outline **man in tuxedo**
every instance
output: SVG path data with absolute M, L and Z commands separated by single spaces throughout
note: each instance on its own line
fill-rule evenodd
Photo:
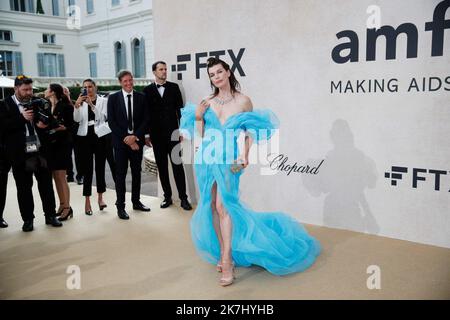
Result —
M 170 158 L 173 172 L 182 208 L 186 210 L 193 209 L 187 199 L 186 190 L 185 175 L 180 155 L 177 159 L 172 159 L 172 150 L 177 146 L 180 141 L 178 132 L 181 115 L 180 108 L 184 107 L 180 90 L 177 84 L 167 81 L 167 67 L 164 61 L 159 61 L 152 64 L 152 68 L 156 81 L 143 89 L 149 103 L 148 107 L 150 111 L 149 134 L 146 138 L 146 144 L 153 147 L 160 180 L 164 194 L 164 199 L 160 206 L 162 208 L 167 208 L 173 203 L 172 198 L 172 192 L 169 178 L 168 165 L 168 155 Z
M 116 163 L 116 205 L 120 219 L 129 219 L 129 216 L 125 210 L 125 194 L 126 190 L 125 183 L 129 160 L 132 176 L 132 201 L 134 210 L 145 211 L 150 211 L 150 208 L 143 205 L 140 201 L 141 173 L 141 167 L 143 155 L 143 149 L 145 141 L 145 134 L 148 130 L 148 109 L 145 95 L 133 90 L 133 76 L 131 72 L 126 70 L 119 71 L 118 77 L 122 90 L 109 95 L 107 106 L 108 122 L 110 128 L 112 132 L 112 139 Z
M 16 183 L 18 202 L 22 218 L 24 222 L 22 229 L 25 233 L 33 230 L 34 212 L 34 201 L 32 192 L 33 178 L 33 173 L 38 183 L 38 188 L 45 216 L 45 220 L 46 224 L 56 227 L 62 226 L 62 223 L 56 219 L 55 202 L 51 173 L 46 166 L 46 161 L 42 154 L 42 147 L 45 147 L 45 132 L 48 125 L 40 121 L 34 121 L 34 112 L 32 108 L 28 108 L 28 103 L 33 100 L 33 96 L 32 79 L 22 75 L 15 78 L 15 94 L 6 98 L 0 106 L 0 125 L 4 151 L 6 154 L 6 169 L 2 168 L 2 173 L 5 170 L 9 171 L 9 166 L 12 166 L 13 175 Z

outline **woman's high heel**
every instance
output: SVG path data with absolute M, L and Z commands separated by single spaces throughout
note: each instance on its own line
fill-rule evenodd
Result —
M 57 219 L 60 221 L 65 221 L 69 219 L 69 218 L 73 218 L 73 209 L 70 207 L 66 208 L 64 208 L 63 211 L 64 213 L 64 210 L 69 209 L 69 210 L 67 214 L 63 216 L 63 213 L 61 213 L 61 216 Z
M 85 213 L 87 215 L 92 216 L 93 214 L 92 210 L 86 210 Z
M 100 211 L 101 211 L 107 207 L 107 205 L 105 204 L 100 204 L 99 202 L 99 207 Z
M 56 216 L 61 216 L 61 215 L 64 210 L 64 208 L 60 208 L 60 210 L 56 212 Z
M 222 266 L 221 261 L 219 261 L 216 266 L 216 271 L 220 273 L 222 272 Z
M 234 263 L 230 263 L 231 269 L 231 276 L 229 277 L 222 276 L 219 281 L 219 284 L 224 287 L 227 286 L 231 285 L 234 281 L 235 278 L 234 273 L 235 266 Z M 223 275 L 223 264 L 222 266 L 222 273 Z

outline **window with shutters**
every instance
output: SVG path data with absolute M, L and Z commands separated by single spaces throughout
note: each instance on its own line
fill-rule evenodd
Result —
M 58 16 L 60 15 L 59 6 L 59 0 L 52 0 L 52 10 L 53 16 Z
M 87 15 L 88 14 L 93 14 L 94 12 L 94 1 L 92 0 L 86 0 Z
M 0 71 L 2 75 L 7 76 L 14 76 L 19 75 L 23 73 L 22 62 L 22 57 L 21 52 L 5 51 L 0 51 Z
M 135 39 L 132 41 L 133 63 L 133 73 L 136 78 L 140 78 L 145 77 L 145 49 L 144 40 L 142 37 L 139 41 L 139 39 Z
M 64 56 L 63 54 L 45 53 L 37 53 L 38 67 L 38 75 L 41 77 L 65 77 L 65 69 Z
M 75 2 L 75 0 L 68 0 L 68 6 L 69 10 L 68 15 L 70 17 L 76 15 Z
M 96 78 L 97 76 L 97 67 L 96 52 L 90 52 L 89 55 L 90 73 L 90 77 L 92 78 Z
M 12 41 L 12 32 L 8 30 L 0 30 L 0 41 Z
M 43 34 L 43 43 L 46 44 L 56 44 L 56 38 L 55 34 Z
M 17 11 L 24 12 L 35 13 L 34 8 L 34 0 L 10 0 L 10 7 L 11 11 Z
M 126 69 L 126 57 L 125 46 L 124 42 L 116 42 L 114 45 L 115 58 L 116 66 L 116 75 L 120 70 L 125 69 Z

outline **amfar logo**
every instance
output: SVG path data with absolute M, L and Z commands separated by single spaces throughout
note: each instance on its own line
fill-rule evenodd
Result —
M 418 30 L 415 24 L 411 23 L 403 23 L 395 29 L 393 26 L 385 25 L 378 29 L 376 28 L 367 29 L 366 38 L 366 61 L 372 61 L 376 60 L 376 43 L 379 36 L 384 36 L 386 40 L 386 59 L 391 60 L 396 59 L 397 37 L 404 32 L 407 38 L 407 58 L 417 58 L 418 46 Z M 432 31 L 432 40 L 431 57 L 443 56 L 444 40 L 444 33 L 445 29 L 450 29 L 450 20 L 445 19 L 446 12 L 450 6 L 450 0 L 445 0 L 436 5 L 433 15 L 433 21 L 425 23 L 425 31 Z M 332 58 L 335 63 L 342 64 L 348 62 L 359 62 L 359 39 L 357 33 L 351 30 L 345 30 L 336 34 L 338 39 L 345 37 L 349 39 L 349 42 L 338 44 L 332 51 Z M 344 56 L 340 54 L 349 48 L 348 54 Z
M 428 169 L 418 168 L 412 168 L 412 187 L 417 188 L 419 181 L 425 181 L 430 179 L 434 179 L 434 188 L 436 191 L 440 191 L 441 183 L 441 176 L 447 175 L 447 171 L 443 170 Z M 403 179 L 403 176 L 408 173 L 408 167 L 392 166 L 391 168 L 391 172 L 385 172 L 385 178 L 391 179 L 391 186 L 397 186 L 397 182 Z M 447 191 L 450 192 L 450 189 Z
M 237 54 L 231 49 L 207 52 L 202 52 L 193 54 L 195 57 L 195 65 L 196 79 L 200 79 L 200 70 L 207 67 L 206 61 L 208 57 L 215 57 L 220 59 L 221 55 L 222 56 L 228 55 L 231 60 L 231 70 L 235 73 L 236 69 L 240 76 L 245 76 L 245 73 L 241 65 L 241 60 L 245 50 L 245 48 L 240 48 Z M 177 64 L 171 65 L 171 72 L 178 72 L 177 76 L 178 80 L 182 80 L 182 72 L 187 70 L 187 66 L 186 62 L 190 62 L 192 59 L 192 54 L 183 54 L 177 56 Z

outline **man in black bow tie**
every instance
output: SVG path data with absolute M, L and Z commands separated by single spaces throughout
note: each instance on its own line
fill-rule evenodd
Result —
M 177 84 L 167 81 L 167 64 L 161 60 L 152 64 L 152 69 L 155 76 L 155 82 L 144 88 L 144 92 L 147 97 L 150 112 L 149 129 L 149 134 L 146 138 L 146 144 L 153 147 L 155 158 L 157 164 L 159 177 L 164 193 L 164 200 L 159 207 L 166 208 L 172 204 L 172 191 L 169 178 L 168 165 L 168 155 L 170 159 L 182 209 L 188 210 L 192 209 L 186 194 L 186 188 L 185 175 L 181 158 L 176 159 L 172 159 L 172 151 L 180 141 L 178 132 L 181 115 L 180 108 L 184 107 L 180 90 Z

